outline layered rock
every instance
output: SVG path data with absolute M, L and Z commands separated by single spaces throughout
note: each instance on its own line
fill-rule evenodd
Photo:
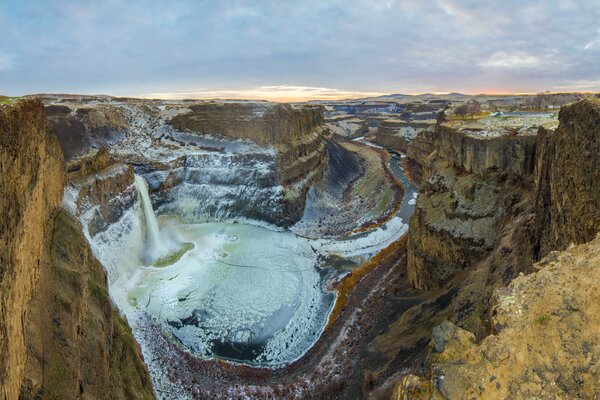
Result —
M 65 182 L 65 166 L 60 145 L 55 135 L 47 131 L 43 104 L 37 100 L 27 100 L 0 107 L 0 162 L 1 166 L 0 187 L 3 197 L 0 203 L 0 215 L 3 225 L 0 231 L 0 355 L 0 389 L 4 399 L 62 398 L 153 398 L 150 381 L 138 348 L 126 323 L 113 308 L 108 296 L 105 272 L 91 252 L 80 225 L 59 207 Z M 101 154 L 82 169 L 97 171 L 106 161 Z
M 439 124 L 435 129 L 420 133 L 417 143 L 411 146 L 411 157 L 417 157 L 424 168 L 424 180 L 414 216 L 410 225 L 408 248 L 408 274 L 415 287 L 422 289 L 430 289 L 438 287 L 463 270 L 489 254 L 499 243 L 506 225 L 521 215 L 531 211 L 522 203 L 529 203 L 535 156 L 535 136 L 507 136 L 491 138 L 478 138 Z
M 0 190 L 2 197 L 0 204 L 0 308 L 0 386 L 3 399 L 17 399 L 24 372 L 26 353 L 26 332 L 24 324 L 27 319 L 29 302 L 40 275 L 41 268 L 46 256 L 44 241 L 46 221 L 60 203 L 65 177 L 62 153 L 56 137 L 47 132 L 43 106 L 39 101 L 27 100 L 0 107 Z
M 538 139 L 538 151 L 536 177 L 537 184 L 536 195 L 536 235 L 537 241 L 536 256 L 540 257 L 555 249 L 563 249 L 571 243 L 583 243 L 591 240 L 600 229 L 600 144 L 600 101 L 588 99 L 563 107 L 560 112 L 560 125 L 555 132 L 542 131 Z
M 411 141 L 415 139 L 420 131 L 435 125 L 435 121 L 430 120 L 418 121 L 410 121 L 410 122 L 398 119 L 389 119 L 383 121 L 378 128 L 376 135 L 376 142 L 380 145 L 397 151 L 406 152 Z
M 321 106 L 307 105 L 295 107 L 288 104 L 249 102 L 201 102 L 187 106 L 187 111 L 178 114 L 171 119 L 170 123 L 176 130 L 189 131 L 199 134 L 215 134 L 238 139 L 249 139 L 261 145 L 273 145 L 286 144 L 301 139 L 324 122 Z

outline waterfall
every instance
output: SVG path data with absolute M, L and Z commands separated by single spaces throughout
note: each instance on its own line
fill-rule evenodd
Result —
M 144 178 L 138 175 L 134 175 L 135 183 L 139 193 L 145 221 L 147 242 L 149 248 L 147 249 L 152 258 L 154 258 L 163 252 L 163 247 L 161 241 L 159 229 L 157 220 L 153 210 L 148 191 L 148 187 Z

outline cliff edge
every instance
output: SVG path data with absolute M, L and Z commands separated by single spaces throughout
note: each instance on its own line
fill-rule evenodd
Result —
M 109 297 L 104 269 L 94 257 L 78 223 L 60 206 L 66 179 L 63 154 L 56 136 L 47 127 L 43 104 L 34 98 L 0 106 L 0 230 L 0 399 L 57 399 L 102 398 L 137 399 L 154 398 L 149 377 L 138 346 L 127 324 L 113 307 Z

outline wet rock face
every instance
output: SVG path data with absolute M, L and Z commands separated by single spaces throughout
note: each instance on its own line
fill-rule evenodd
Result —
M 47 219 L 60 202 L 65 179 L 63 157 L 57 138 L 47 132 L 43 104 L 32 99 L 0 107 L 0 191 L 2 198 L 0 205 L 0 383 L 1 398 L 16 399 L 24 370 L 26 349 L 25 344 L 26 333 L 23 324 L 28 312 L 28 304 L 40 274 L 40 266 L 45 258 L 44 234 Z
M 560 125 L 554 133 L 544 132 L 538 140 L 540 149 L 537 164 L 537 177 L 536 222 L 538 242 L 537 249 L 537 257 L 543 256 L 552 250 L 565 248 L 571 243 L 583 243 L 592 239 L 600 227 L 600 100 L 584 100 L 562 108 L 559 115 Z

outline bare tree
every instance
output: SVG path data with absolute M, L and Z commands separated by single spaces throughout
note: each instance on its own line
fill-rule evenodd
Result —
M 461 104 L 461 105 L 456 107 L 454 110 L 455 115 L 459 115 L 460 116 L 464 119 L 465 116 L 468 115 L 469 111 L 468 107 L 468 103 L 464 103 L 466 104 Z
M 467 112 L 471 117 L 471 119 L 473 119 L 475 114 L 479 113 L 481 110 L 481 106 L 479 102 L 475 100 L 472 100 L 467 103 L 466 104 Z

